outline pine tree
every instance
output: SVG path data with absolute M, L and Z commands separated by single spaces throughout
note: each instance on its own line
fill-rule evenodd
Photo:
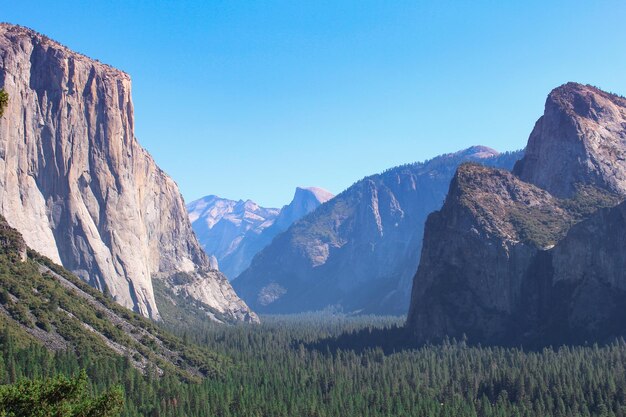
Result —
M 21 380 L 15 384 L 0 386 L 0 412 L 3 416 L 12 417 L 112 417 L 119 415 L 123 407 L 123 394 L 120 388 L 113 388 L 96 398 L 89 398 L 87 394 L 88 379 L 84 370 L 72 378 L 67 378 L 61 375 L 49 380 Z

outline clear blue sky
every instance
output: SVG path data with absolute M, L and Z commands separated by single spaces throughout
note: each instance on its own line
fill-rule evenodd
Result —
M 569 80 L 592 84 L 626 95 L 626 1 L 462 1 L 253 1 L 40 1 L 3 1 L 0 19 L 31 27 L 76 50 L 129 72 L 133 80 L 137 138 L 179 185 L 187 201 L 211 193 L 230 198 L 250 198 L 264 205 L 279 206 L 289 201 L 296 185 L 316 185 L 337 193 L 364 176 L 401 164 L 481 143 L 505 151 L 523 147 L 550 89 Z

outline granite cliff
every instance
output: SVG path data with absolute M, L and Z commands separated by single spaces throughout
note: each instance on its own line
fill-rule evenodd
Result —
M 624 236 L 623 205 L 618 205 L 626 195 L 623 178 L 626 168 L 626 100 L 593 87 L 569 83 L 553 90 L 547 98 L 544 115 L 540 118 L 530 136 L 525 156 L 516 165 L 513 173 L 470 165 L 460 167 L 451 183 L 443 208 L 431 214 L 426 224 L 421 261 L 414 281 L 407 327 L 419 341 L 437 341 L 446 336 L 461 338 L 465 335 L 473 342 L 492 343 L 526 343 L 534 345 L 601 340 L 626 333 L 622 318 L 624 271 L 621 267 Z
M 603 91 L 591 86 L 573 83 L 569 83 L 553 90 L 546 99 L 544 115 L 537 121 L 529 138 L 525 156 L 515 167 L 514 172 L 521 180 L 534 184 L 558 197 L 567 198 L 575 195 L 580 184 L 590 185 L 617 194 L 626 195 L 626 99 Z
M 9 95 L 8 105 L 0 122 L 0 212 L 23 236 L 28 246 L 71 270 L 90 284 L 111 294 L 120 304 L 155 319 L 160 318 L 152 287 L 152 279 L 165 279 L 174 291 L 201 298 L 206 305 L 233 320 L 256 320 L 255 316 L 236 295 L 223 275 L 210 269 L 210 260 L 202 250 L 192 230 L 177 184 L 160 169 L 135 138 L 130 76 L 123 72 L 74 52 L 42 35 L 23 27 L 0 24 L 0 85 Z M 183 271 L 191 277 L 185 284 L 177 285 L 170 277 Z

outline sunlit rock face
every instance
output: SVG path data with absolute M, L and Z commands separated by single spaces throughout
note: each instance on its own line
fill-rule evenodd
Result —
M 22 27 L 2 24 L 0 28 L 0 84 L 10 96 L 8 106 L 0 122 L 0 211 L 11 225 L 22 233 L 27 245 L 68 268 L 99 289 L 106 290 L 121 304 L 155 319 L 160 318 L 152 287 L 152 278 L 166 278 L 179 270 L 201 275 L 213 290 L 212 296 L 204 298 L 216 307 L 232 312 L 233 319 L 251 317 L 226 280 L 209 274 L 210 262 L 194 236 L 176 183 L 160 169 L 135 139 L 130 77 L 123 72 L 74 52 L 44 36 Z
M 569 83 L 552 90 L 546 101 L 544 115 L 538 120 L 530 136 L 524 157 L 516 166 L 514 171 L 521 180 L 534 184 L 556 196 L 564 198 L 573 197 L 581 184 L 592 186 L 617 194 L 626 195 L 626 99 L 603 91 L 591 86 Z

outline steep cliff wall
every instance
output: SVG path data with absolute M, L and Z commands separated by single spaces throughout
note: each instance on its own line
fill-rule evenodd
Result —
M 460 338 L 465 335 L 473 341 L 501 341 L 510 334 L 512 318 L 523 304 L 522 289 L 532 261 L 539 251 L 549 247 L 561 238 L 574 220 L 574 215 L 567 210 L 564 203 L 537 187 L 521 181 L 509 172 L 468 164 L 460 167 L 452 181 L 448 195 L 442 209 L 430 215 L 426 224 L 421 261 L 413 283 L 412 302 L 408 317 L 407 325 L 420 340 L 439 340 L 445 336 Z
M 558 197 L 565 198 L 573 197 L 581 184 L 593 186 L 621 195 L 626 195 L 626 99 L 600 90 L 591 86 L 574 83 L 568 83 L 553 90 L 547 97 L 544 114 L 537 122 L 529 138 L 525 156 L 514 168 L 514 172 L 524 181 L 534 184 Z
M 118 302 L 152 318 L 159 318 L 151 281 L 152 277 L 167 277 L 179 271 L 202 274 L 209 269 L 209 261 L 193 234 L 182 198 L 174 181 L 163 172 L 135 139 L 130 77 L 125 73 L 76 53 L 45 37 L 25 28 L 2 23 L 0 27 L 0 84 L 9 94 L 9 104 L 0 122 L 0 211 L 11 225 L 20 231 L 29 246 L 65 266 L 99 289 L 107 289 Z M 219 276 L 212 302 L 218 308 L 233 312 L 233 318 L 247 315 L 247 308 L 234 294 L 228 283 Z
M 626 99 L 589 86 L 568 83 L 552 91 L 548 97 L 544 113 L 531 133 L 524 158 L 516 164 L 513 174 L 471 166 L 463 166 L 458 170 L 442 209 L 430 215 L 426 227 L 421 261 L 414 282 L 407 327 L 419 341 L 436 341 L 446 336 L 468 336 L 472 342 L 495 343 L 526 343 L 537 345 L 606 340 L 611 337 L 625 335 L 623 307 L 626 302 L 626 284 L 623 253 L 625 228 L 623 204 L 618 206 L 626 194 Z

